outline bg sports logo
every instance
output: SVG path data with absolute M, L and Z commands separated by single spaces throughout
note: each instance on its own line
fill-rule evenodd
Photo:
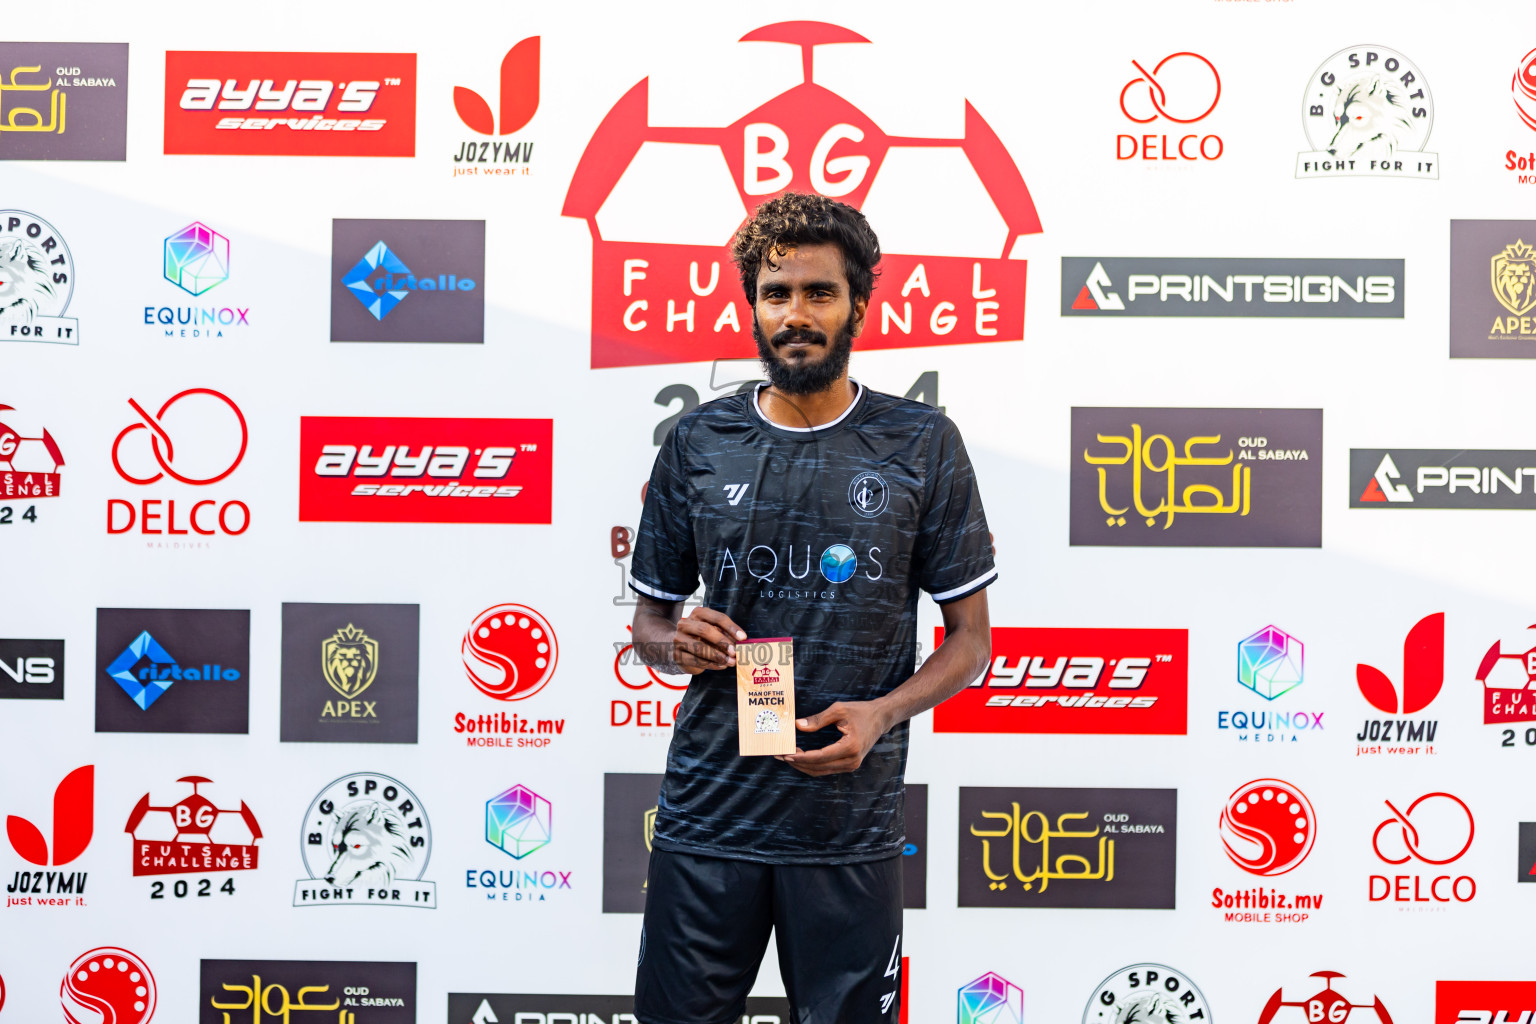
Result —
M 934 709 L 935 732 L 1127 734 L 1185 734 L 1187 730 L 1187 629 L 1071 629 L 996 627 L 992 629 L 993 662 L 985 676 Z M 935 646 L 943 642 L 943 629 L 935 632 Z
M 301 417 L 299 520 L 317 522 L 551 523 L 553 420 L 337 417 Z
M 416 54 L 398 54 L 204 51 L 168 51 L 166 55 L 164 152 L 171 155 L 414 156 L 415 138 Z

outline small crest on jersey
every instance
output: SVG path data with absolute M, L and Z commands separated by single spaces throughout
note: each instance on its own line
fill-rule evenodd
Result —
M 889 488 L 881 476 L 874 472 L 862 472 L 855 477 L 850 485 L 848 494 L 850 505 L 856 513 L 867 518 L 874 518 L 884 511 L 889 502 Z

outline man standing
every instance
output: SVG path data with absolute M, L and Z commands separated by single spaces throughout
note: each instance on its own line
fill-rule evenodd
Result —
M 647 663 L 694 675 L 677 717 L 656 818 L 636 988 L 636 1015 L 643 1024 L 731 1024 L 739 1019 L 773 929 L 794 1024 L 889 1024 L 897 1020 L 902 916 L 903 783 L 909 720 L 975 680 L 991 659 L 986 587 L 995 579 L 992 545 L 971 465 L 955 425 L 932 407 L 868 390 L 847 376 L 851 345 L 864 326 L 880 250 L 862 213 L 822 196 L 787 193 L 762 205 L 732 241 L 768 382 L 754 392 L 709 402 L 680 420 L 656 458 L 632 560 L 631 585 L 640 597 L 633 624 L 634 648 Z M 799 745 L 793 755 L 739 757 L 734 645 L 751 637 L 793 638 Z M 943 645 L 914 673 L 918 589 L 940 604 L 947 634 Z M 704 606 L 679 615 L 703 576 Z

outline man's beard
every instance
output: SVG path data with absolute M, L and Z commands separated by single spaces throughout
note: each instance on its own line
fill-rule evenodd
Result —
M 794 340 L 802 340 L 827 346 L 827 336 L 822 332 L 811 329 L 786 328 L 776 333 L 770 345 L 754 312 L 753 319 L 753 333 L 759 356 L 771 385 L 781 392 L 791 395 L 808 395 L 828 391 L 845 374 L 850 358 L 853 340 L 852 317 L 846 319 L 821 360 L 791 363 L 776 355 L 774 345 Z

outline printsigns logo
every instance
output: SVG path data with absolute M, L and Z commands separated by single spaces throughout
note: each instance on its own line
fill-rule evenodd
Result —
M 1104 316 L 1308 318 L 1402 318 L 1404 314 L 1404 260 L 1383 259 L 1336 259 L 1113 257 L 1062 257 L 1060 300 L 1062 316 Z
M 60 993 L 65 1019 L 69 1024 L 148 1024 L 156 1008 L 157 990 L 154 977 L 144 960 L 132 952 L 116 947 L 100 947 L 84 953 L 72 963 L 63 980 Z
M 62 236 L 49 223 L 30 213 L 19 210 L 0 210 L 0 340 L 79 345 L 79 327 L 77 318 L 63 316 L 73 296 L 75 270 L 71 253 Z
M 96 732 L 244 733 L 248 731 L 249 689 L 250 612 L 241 610 L 103 609 L 97 610 Z
M 1375 998 L 1373 1003 L 1354 1004 L 1345 996 L 1332 988 L 1335 979 L 1344 978 L 1344 974 L 1333 971 L 1321 971 L 1312 973 L 1311 977 L 1324 979 L 1324 989 L 1304 1000 L 1293 1002 L 1284 1001 L 1284 989 L 1277 989 L 1267 1002 L 1258 1019 L 1258 1024 L 1270 1024 L 1283 1006 L 1304 1010 L 1306 1021 L 1348 1021 L 1353 1010 L 1374 1010 L 1378 1024 L 1394 1024 L 1391 1017 L 1379 996 Z
M 123 830 L 133 838 L 132 872 L 135 877 L 174 874 L 199 874 L 254 870 L 258 867 L 259 850 L 256 844 L 263 834 L 255 816 L 242 799 L 238 808 L 220 808 L 197 789 L 201 785 L 212 785 L 213 780 L 199 776 L 184 776 L 176 781 L 191 786 L 192 793 L 169 805 L 151 805 L 151 793 L 144 794 L 131 812 Z M 151 899 L 165 899 L 166 884 L 158 881 L 151 888 Z M 184 899 L 190 889 L 184 880 L 171 888 L 173 896 Z M 212 884 L 205 878 L 196 894 L 209 896 Z M 231 878 L 219 890 L 232 895 L 236 889 Z
M 1323 63 L 1309 80 L 1303 100 L 1303 120 L 1311 151 L 1298 154 L 1296 178 L 1371 175 L 1428 179 L 1439 178 L 1439 154 L 1424 151 L 1433 122 L 1434 104 L 1423 74 L 1405 55 L 1381 46 L 1365 45 L 1341 50 Z
M 1315 813 L 1306 796 L 1288 783 L 1274 779 L 1258 779 L 1238 788 L 1229 798 L 1221 813 L 1220 830 L 1223 844 L 1230 859 L 1250 874 L 1272 876 L 1287 873 L 1301 864 L 1310 852 L 1316 839 Z
M 304 522 L 550 523 L 552 514 L 553 420 L 545 419 L 417 418 L 391 417 L 304 417 L 300 421 L 299 519 Z
M 1384 801 L 1390 816 L 1378 824 L 1372 835 L 1372 848 L 1379 860 L 1395 868 L 1415 862 L 1433 869 L 1457 862 L 1469 850 L 1475 835 L 1475 821 L 1468 805 L 1455 795 L 1444 792 L 1431 792 L 1421 796 L 1401 810 L 1390 800 Z M 1416 868 L 1415 873 L 1390 876 L 1370 875 L 1369 894 L 1371 901 L 1391 901 L 1399 904 L 1469 902 L 1476 896 L 1476 881 L 1468 875 L 1421 873 L 1425 868 Z
M 1024 993 L 1021 988 L 996 973 L 989 972 L 961 986 L 957 996 L 957 1024 L 1023 1024 Z
M 730 293 L 730 269 L 722 270 L 721 248 L 752 207 L 786 190 L 813 191 L 863 209 L 888 208 L 889 218 L 913 217 L 902 191 L 915 183 L 986 198 L 964 222 L 968 228 L 944 241 L 945 255 L 886 252 L 861 346 L 875 348 L 1017 340 L 1023 329 L 1026 263 L 1009 257 L 1019 238 L 1042 230 L 1034 202 L 1012 157 L 983 117 L 967 103 L 961 139 L 903 138 L 886 134 L 864 111 L 814 81 L 816 47 L 870 42 L 847 28 L 821 22 L 795 21 L 764 26 L 744 35 L 741 42 L 787 44 L 801 49 L 802 81 L 724 127 L 652 124 L 647 81 L 642 80 L 618 101 L 599 126 L 574 172 L 562 213 L 587 220 L 592 237 L 592 366 L 597 367 L 700 361 L 723 356 L 753 356 L 749 305 Z M 654 213 L 686 190 L 694 215 L 688 223 L 657 221 Z M 936 179 L 930 155 L 955 150 L 961 179 Z M 655 181 L 670 181 L 672 192 L 656 195 Z
M 461 655 L 469 679 L 482 694 L 504 701 L 522 700 L 542 690 L 552 678 L 558 659 L 558 647 L 554 633 L 548 621 L 534 609 L 518 604 L 500 604 L 484 610 L 475 617 L 461 644 Z
M 94 160 L 121 161 L 126 159 L 128 44 L 0 42 L 0 160 Z
M 1181 51 L 1166 56 L 1149 70 L 1138 60 L 1130 61 L 1138 74 L 1123 86 L 1119 99 L 1121 111 L 1127 119 L 1139 125 L 1150 125 L 1161 120 L 1177 125 L 1189 125 L 1203 120 L 1215 110 L 1222 92 L 1220 75 L 1213 63 L 1202 55 L 1189 51 Z M 1217 160 L 1224 154 L 1224 144 L 1220 136 L 1190 133 L 1171 143 L 1167 135 L 1118 135 L 1116 139 L 1116 159 L 1171 160 Z
M 1186 409 L 1072 408 L 1071 545 L 1121 546 L 1312 547 L 1321 545 L 1322 410 L 1299 409 Z
M 164 153 L 182 155 L 415 156 L 416 54 L 289 52 L 167 51 L 165 64 Z
M 282 610 L 281 742 L 417 742 L 418 714 L 419 605 L 284 603 Z
M 264 1015 L 285 1020 L 291 1011 L 314 1011 L 326 1014 L 325 1021 L 341 1024 L 415 1024 L 417 1017 L 416 985 L 417 965 L 412 962 L 237 960 L 202 960 L 200 972 L 200 1007 L 197 1024 L 224 1024 L 236 1020 L 260 1020 Z
M 422 802 L 402 782 L 378 773 L 355 773 L 338 779 L 320 791 L 306 813 L 302 830 L 302 854 L 309 877 L 295 882 L 294 906 L 357 905 L 436 908 L 436 883 L 422 880 L 431 854 L 432 831 Z
M 1104 980 L 1090 998 L 1084 1012 L 1083 1024 L 1127 1024 L 1132 1021 L 1207 1022 L 1212 1019 L 1205 997 L 1192 980 L 1177 970 L 1162 964 L 1142 963 L 1123 968 Z
M 1468 510 L 1487 509 L 1536 509 L 1536 452 L 1516 450 L 1443 449 L 1350 449 L 1351 508 L 1380 509 L 1422 508 Z
M 596 1022 L 626 1024 L 636 1019 L 634 1000 L 630 995 L 450 993 L 448 997 L 448 1021 L 452 1024 L 562 1024 L 578 1022 Z M 742 1024 L 792 1024 L 789 1002 L 784 998 L 747 997 L 740 1018 Z
M 1029 789 L 961 787 L 959 809 L 959 906 L 1025 907 L 1174 908 L 1177 799 L 1176 790 L 1132 789 Z
M 1436 981 L 1435 1014 L 1432 1024 L 1518 1024 L 1536 1017 L 1536 981 Z
M 438 220 L 359 220 L 337 219 L 333 221 L 331 315 L 331 340 L 339 342 L 423 342 L 482 343 L 484 339 L 484 298 L 479 286 L 485 270 L 485 221 Z
M 1455 220 L 1451 221 L 1450 300 L 1450 353 L 1452 357 L 1536 357 L 1536 247 L 1536 220 Z
M 1172 629 L 1098 629 L 991 627 L 993 662 L 984 676 L 934 709 L 934 732 L 984 732 L 1183 735 L 1187 730 L 1188 674 L 1188 631 Z M 935 627 L 935 647 L 943 643 L 944 629 Z
M 518 132 L 529 123 L 538 109 L 540 98 L 540 36 L 522 39 L 507 52 L 500 63 L 498 90 L 499 118 L 480 94 L 468 88 L 455 86 L 453 92 L 454 109 L 463 125 L 478 135 L 504 137 Z M 521 164 L 521 174 L 528 174 L 533 146 L 531 141 L 509 142 L 471 139 L 461 143 L 453 162 L 474 166 L 455 167 L 454 175 L 490 175 L 511 176 L 515 170 L 505 164 Z

